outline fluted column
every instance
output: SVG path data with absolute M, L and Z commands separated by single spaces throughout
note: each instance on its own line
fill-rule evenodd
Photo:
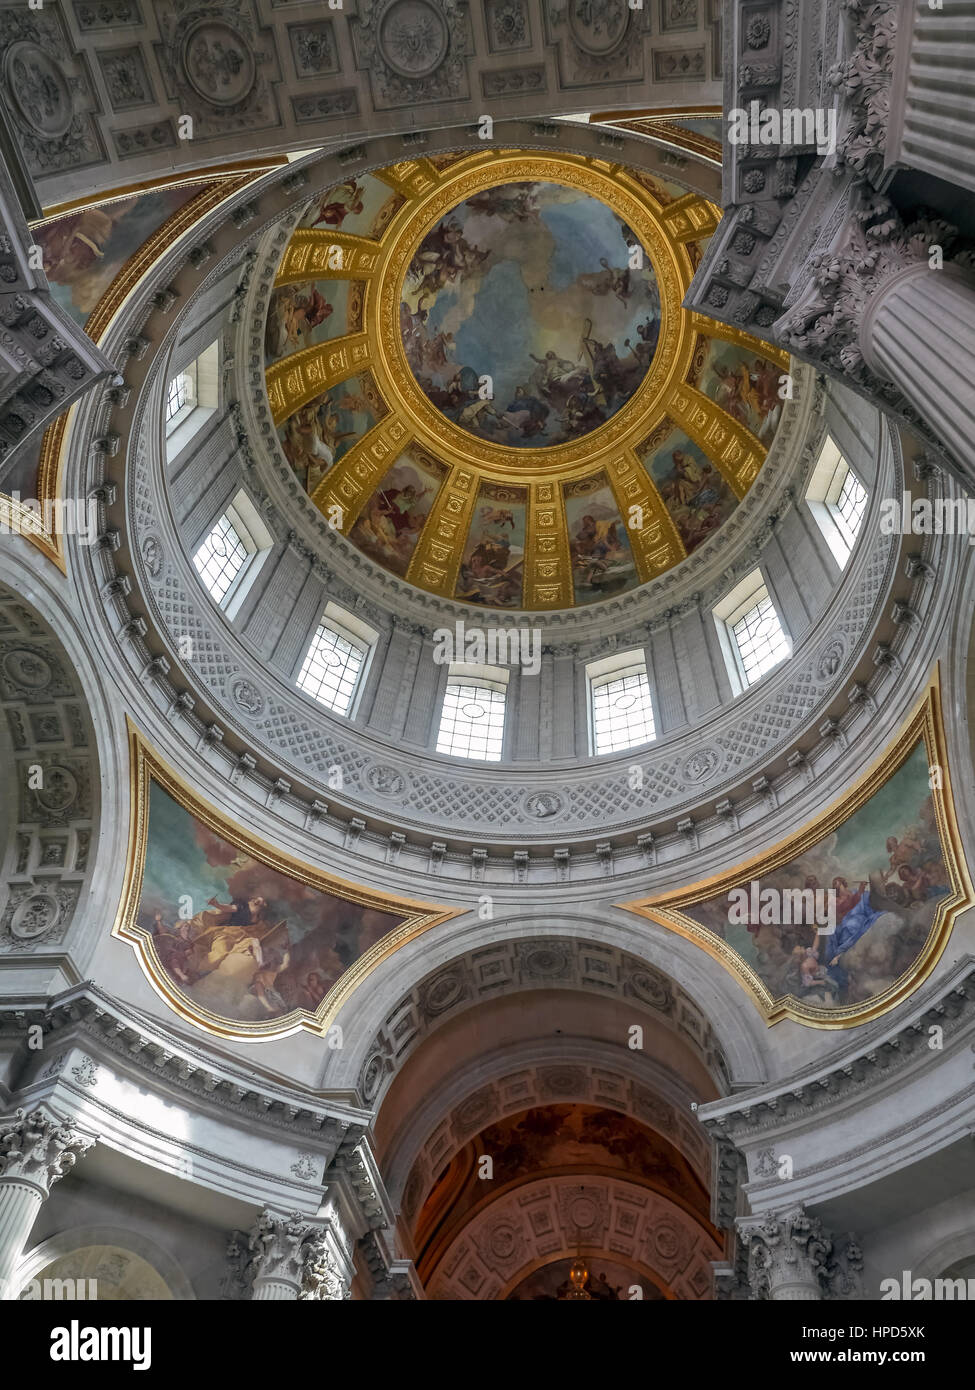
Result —
M 975 434 L 975 280 L 950 262 L 940 270 L 930 269 L 926 259 L 883 281 L 869 301 L 861 325 L 859 346 L 866 363 L 880 378 L 893 382 L 922 418 L 948 446 L 962 465 L 968 465 L 970 480 L 975 479 L 971 464 L 971 442 Z
M 775 1301 L 814 1301 L 823 1299 L 823 1282 L 827 1276 L 831 1243 L 818 1218 L 808 1216 L 800 1206 L 782 1215 L 769 1214 L 759 1219 L 746 1219 L 739 1222 L 739 1235 L 749 1252 L 748 1276 L 753 1298 Z
M 312 1300 L 317 1301 L 341 1300 L 349 1297 L 349 1281 L 341 1272 L 329 1231 L 321 1225 L 307 1221 L 298 1213 L 282 1218 L 265 1209 L 258 1218 L 247 1239 L 248 1260 L 244 1282 L 250 1286 L 252 1300 L 279 1301 Z M 236 1238 L 231 1244 L 231 1251 L 239 1255 L 241 1242 Z
M 14 1276 L 39 1210 L 54 1183 L 67 1172 L 95 1141 L 38 1110 L 28 1113 L 19 1109 L 12 1118 L 0 1123 L 0 1300 L 14 1300 L 19 1292 Z

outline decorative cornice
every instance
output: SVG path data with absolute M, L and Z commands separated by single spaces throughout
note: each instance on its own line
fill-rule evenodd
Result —
M 855 1045 L 832 1054 L 829 1061 L 766 1086 L 700 1107 L 697 1118 L 717 1141 L 728 1141 L 738 1148 L 761 1137 L 762 1133 L 791 1121 L 813 1117 L 877 1088 L 878 1084 L 889 1085 L 906 1069 L 936 1062 L 939 1054 L 928 1047 L 928 1030 L 935 1025 L 943 1029 L 947 1039 L 970 1019 L 975 1005 L 975 962 L 968 954 L 947 974 L 934 979 L 895 1013 L 857 1031 Z
M 298 1135 L 322 1152 L 327 1162 L 342 1151 L 354 1149 L 366 1131 L 370 1116 L 350 1104 L 323 1103 L 315 1093 L 259 1076 L 255 1070 L 200 1044 L 187 1040 L 128 1005 L 123 1005 L 90 981 L 68 990 L 43 1007 L 9 997 L 0 1003 L 0 1033 L 22 1037 L 28 1024 L 39 1024 L 47 1039 L 44 1067 L 37 1061 L 28 1086 L 59 1075 L 58 1058 L 66 1062 L 71 1043 L 81 1042 L 94 1061 L 103 1061 L 117 1070 L 145 1074 L 153 1087 L 163 1083 L 191 1106 L 218 1107 L 251 1126 Z

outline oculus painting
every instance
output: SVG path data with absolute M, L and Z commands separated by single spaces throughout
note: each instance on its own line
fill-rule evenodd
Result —
M 935 751 L 941 744 L 940 723 L 934 720 L 935 691 L 896 749 L 861 787 L 808 832 L 769 860 L 681 894 L 627 905 L 705 946 L 750 985 L 771 1022 L 786 1016 L 831 1027 L 865 1020 L 898 1001 L 918 985 L 936 961 L 956 912 L 972 902 L 971 886 L 951 835 L 953 822 L 944 756 Z M 800 893 L 820 894 L 818 914 L 790 909 Z
M 401 941 L 451 914 L 403 900 L 383 899 L 351 885 L 342 885 L 249 840 L 206 805 L 195 800 L 151 754 L 132 731 L 138 813 L 133 826 L 129 884 L 117 934 L 141 945 L 143 962 L 166 997 L 195 1022 L 238 1036 L 288 1031 L 299 1022 L 323 1023 L 323 1006 L 339 982 L 353 966 L 368 967 Z
M 660 332 L 660 295 L 650 260 L 631 229 L 600 199 L 554 182 L 517 182 L 484 189 L 451 210 L 424 238 L 408 266 L 399 312 L 403 349 L 419 387 L 450 420 L 479 438 L 512 448 L 551 446 L 576 440 L 603 424 L 633 396 L 651 365 Z

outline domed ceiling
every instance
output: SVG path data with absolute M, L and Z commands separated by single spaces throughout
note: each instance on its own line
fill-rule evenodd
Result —
M 601 599 L 650 581 L 706 542 L 732 514 L 757 476 L 782 414 L 778 380 L 789 359 L 759 340 L 682 308 L 682 300 L 720 211 L 696 193 L 627 167 L 590 158 L 510 151 L 421 159 L 345 180 L 311 201 L 285 249 L 268 308 L 265 345 L 267 393 L 285 456 L 312 500 L 335 528 L 385 569 L 432 593 L 494 608 L 560 609 Z

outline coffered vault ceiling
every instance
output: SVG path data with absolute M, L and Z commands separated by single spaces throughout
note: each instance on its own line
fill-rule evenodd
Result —
M 720 213 L 713 203 L 673 182 L 599 158 L 508 149 L 410 160 L 336 184 L 308 204 L 284 250 L 268 309 L 265 338 L 266 390 L 283 452 L 303 487 L 330 523 L 384 568 L 429 592 L 495 608 L 562 609 L 604 598 L 653 580 L 706 542 L 733 513 L 759 472 L 782 413 L 778 380 L 789 359 L 759 340 L 682 308 L 682 301 Z

